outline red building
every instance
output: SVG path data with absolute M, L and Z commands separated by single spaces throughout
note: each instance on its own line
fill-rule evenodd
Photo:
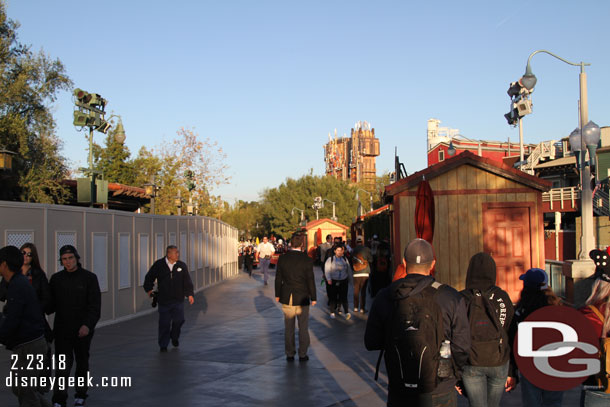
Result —
M 450 157 L 449 150 L 451 143 L 456 151 L 454 155 L 469 151 L 481 157 L 488 158 L 502 163 L 506 157 L 519 157 L 520 153 L 519 144 L 507 141 L 499 141 L 471 140 L 459 135 L 459 130 L 441 127 L 439 127 L 440 121 L 436 119 L 428 119 L 427 142 L 428 167 L 445 160 Z M 536 148 L 536 145 L 528 144 L 524 144 L 524 155 L 528 156 L 532 150 Z

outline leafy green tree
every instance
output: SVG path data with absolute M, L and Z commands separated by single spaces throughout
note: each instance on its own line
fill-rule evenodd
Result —
M 104 148 L 94 143 L 93 155 L 94 157 L 94 167 L 103 174 L 104 179 L 110 182 L 114 182 L 129 185 L 134 185 L 137 177 L 136 168 L 133 161 L 130 160 L 130 152 L 127 146 L 115 140 L 117 130 L 114 125 L 106 136 Z
M 233 206 L 229 206 L 222 215 L 221 219 L 226 222 L 236 227 L 239 231 L 241 237 L 248 238 L 256 237 L 258 234 L 257 226 L 262 219 L 261 212 L 261 204 L 256 201 L 249 202 L 238 200 Z
M 59 91 L 71 89 L 72 83 L 65 73 L 63 64 L 58 60 L 52 60 L 42 52 L 33 53 L 29 47 L 18 42 L 17 37 L 18 23 L 7 18 L 5 2 L 0 1 L 0 146 L 16 153 L 17 157 L 14 161 L 15 186 L 16 198 L 26 201 L 49 203 L 59 203 L 65 200 L 67 193 L 61 182 L 67 173 L 66 161 L 60 154 L 61 143 L 55 135 L 55 123 L 49 105 L 55 101 Z
M 355 198 L 357 186 L 326 176 L 315 176 L 310 173 L 296 180 L 289 178 L 278 187 L 265 190 L 261 203 L 262 229 L 264 234 L 272 233 L 283 236 L 290 236 L 299 226 L 301 212 L 296 209 L 293 213 L 293 208 L 303 209 L 306 220 L 316 220 L 316 211 L 312 208 L 314 197 L 320 196 L 324 199 L 335 202 L 336 215 L 339 223 L 349 226 L 355 218 L 358 204 Z M 330 218 L 332 214 L 332 204 L 325 201 L 325 207 L 319 210 L 319 218 Z

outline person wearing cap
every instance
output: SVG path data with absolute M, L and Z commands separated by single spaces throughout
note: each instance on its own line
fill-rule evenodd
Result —
M 539 268 L 530 268 L 518 278 L 523 281 L 523 288 L 520 294 L 520 298 L 515 307 L 515 313 L 514 322 L 511 327 L 510 331 L 510 343 L 514 343 L 514 338 L 518 329 L 518 324 L 524 321 L 530 314 L 539 309 L 549 305 L 561 305 L 561 301 L 554 293 L 548 285 L 548 276 L 544 270 Z M 521 374 L 520 376 L 522 403 L 524 407 L 559 407 L 562 405 L 563 391 L 553 391 L 545 390 L 536 386 L 530 382 Z M 516 381 L 516 377 L 511 378 Z
M 61 365 L 57 365 L 56 376 L 67 383 L 73 363 L 75 363 L 75 378 L 84 378 L 76 381 L 83 386 L 76 386 L 74 406 L 83 406 L 87 397 L 87 375 L 89 371 L 89 352 L 96 325 L 100 318 L 101 310 L 101 294 L 97 276 L 81 266 L 79 253 L 73 245 L 66 245 L 61 247 L 59 252 L 61 264 L 64 268 L 52 276 L 49 283 L 52 295 L 51 312 L 55 312 L 54 324 L 55 350 L 56 355 L 65 355 L 65 369 L 61 369 Z M 54 391 L 52 399 L 55 407 L 65 407 L 68 396 L 67 389 L 56 385 Z
M 6 304 L 0 319 L 0 341 L 7 349 L 12 351 L 11 359 L 13 363 L 6 379 L 12 381 L 12 391 L 18 399 L 20 406 L 47 406 L 51 404 L 44 396 L 44 388 L 19 384 L 16 379 L 40 380 L 45 374 L 45 369 L 28 367 L 28 362 L 47 359 L 48 346 L 45 336 L 45 321 L 42 310 L 34 289 L 26 277 L 21 272 L 23 261 L 23 256 L 18 248 L 13 246 L 7 246 L 0 249 L 0 274 L 7 284 L 6 299 Z
M 378 292 L 372 305 L 367 322 L 364 339 L 367 350 L 383 350 L 390 339 L 385 337 L 389 332 L 388 327 L 391 323 L 395 303 L 400 298 L 406 298 L 410 292 L 416 290 L 420 291 L 429 286 L 438 286 L 434 299 L 442 314 L 442 321 L 437 321 L 436 324 L 442 324 L 444 339 L 450 341 L 454 370 L 454 377 L 439 378 L 437 386 L 430 392 L 415 394 L 406 389 L 400 377 L 389 377 L 387 406 L 409 406 L 413 407 L 424 406 L 429 407 L 442 406 L 453 407 L 457 406 L 457 395 L 455 387 L 468 360 L 470 344 L 470 330 L 464 298 L 453 288 L 444 284 L 440 285 L 429 275 L 435 264 L 432 246 L 426 241 L 422 239 L 414 239 L 406 246 L 403 256 L 406 272 L 406 276 Z M 387 352 L 385 352 L 387 366 Z
M 608 252 L 610 247 L 605 250 L 594 249 L 589 253 L 590 257 L 594 262 L 596 266 L 591 294 L 586 301 L 584 306 L 580 310 L 593 326 L 598 337 L 607 341 L 610 336 L 610 256 Z M 599 382 L 598 377 L 593 376 L 584 381 L 581 399 L 585 407 L 610 406 L 610 393 L 608 387 L 603 388 L 603 383 Z M 602 362 L 602 370 L 606 367 Z
M 354 271 L 353 277 L 354 283 L 353 291 L 354 307 L 354 313 L 359 311 L 362 313 L 366 312 L 366 294 L 367 284 L 371 270 L 371 265 L 373 262 L 373 257 L 371 253 L 371 249 L 363 245 L 363 237 L 359 235 L 356 239 L 356 246 L 353 250 L 352 261 L 352 267 Z

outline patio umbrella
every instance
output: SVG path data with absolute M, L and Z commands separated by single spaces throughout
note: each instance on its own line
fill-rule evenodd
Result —
M 434 232 L 435 218 L 434 198 L 432 190 L 428 182 L 424 179 L 419 184 L 416 196 L 415 220 L 415 226 L 416 236 L 425 240 L 432 244 Z M 430 274 L 434 275 L 434 268 Z

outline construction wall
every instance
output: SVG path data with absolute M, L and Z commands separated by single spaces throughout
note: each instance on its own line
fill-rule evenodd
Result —
M 102 306 L 101 325 L 131 318 L 140 313 L 152 311 L 150 300 L 142 287 L 146 273 L 154 261 L 164 256 L 167 245 L 176 245 L 180 251 L 180 259 L 187 264 L 196 291 L 237 275 L 237 230 L 224 222 L 206 217 L 152 215 L 88 208 L 0 201 L 0 243 L 19 247 L 25 242 L 33 242 L 37 247 L 42 267 L 49 277 L 60 269 L 58 249 L 65 244 L 74 245 L 80 253 L 82 266 L 97 275 L 102 293 Z

